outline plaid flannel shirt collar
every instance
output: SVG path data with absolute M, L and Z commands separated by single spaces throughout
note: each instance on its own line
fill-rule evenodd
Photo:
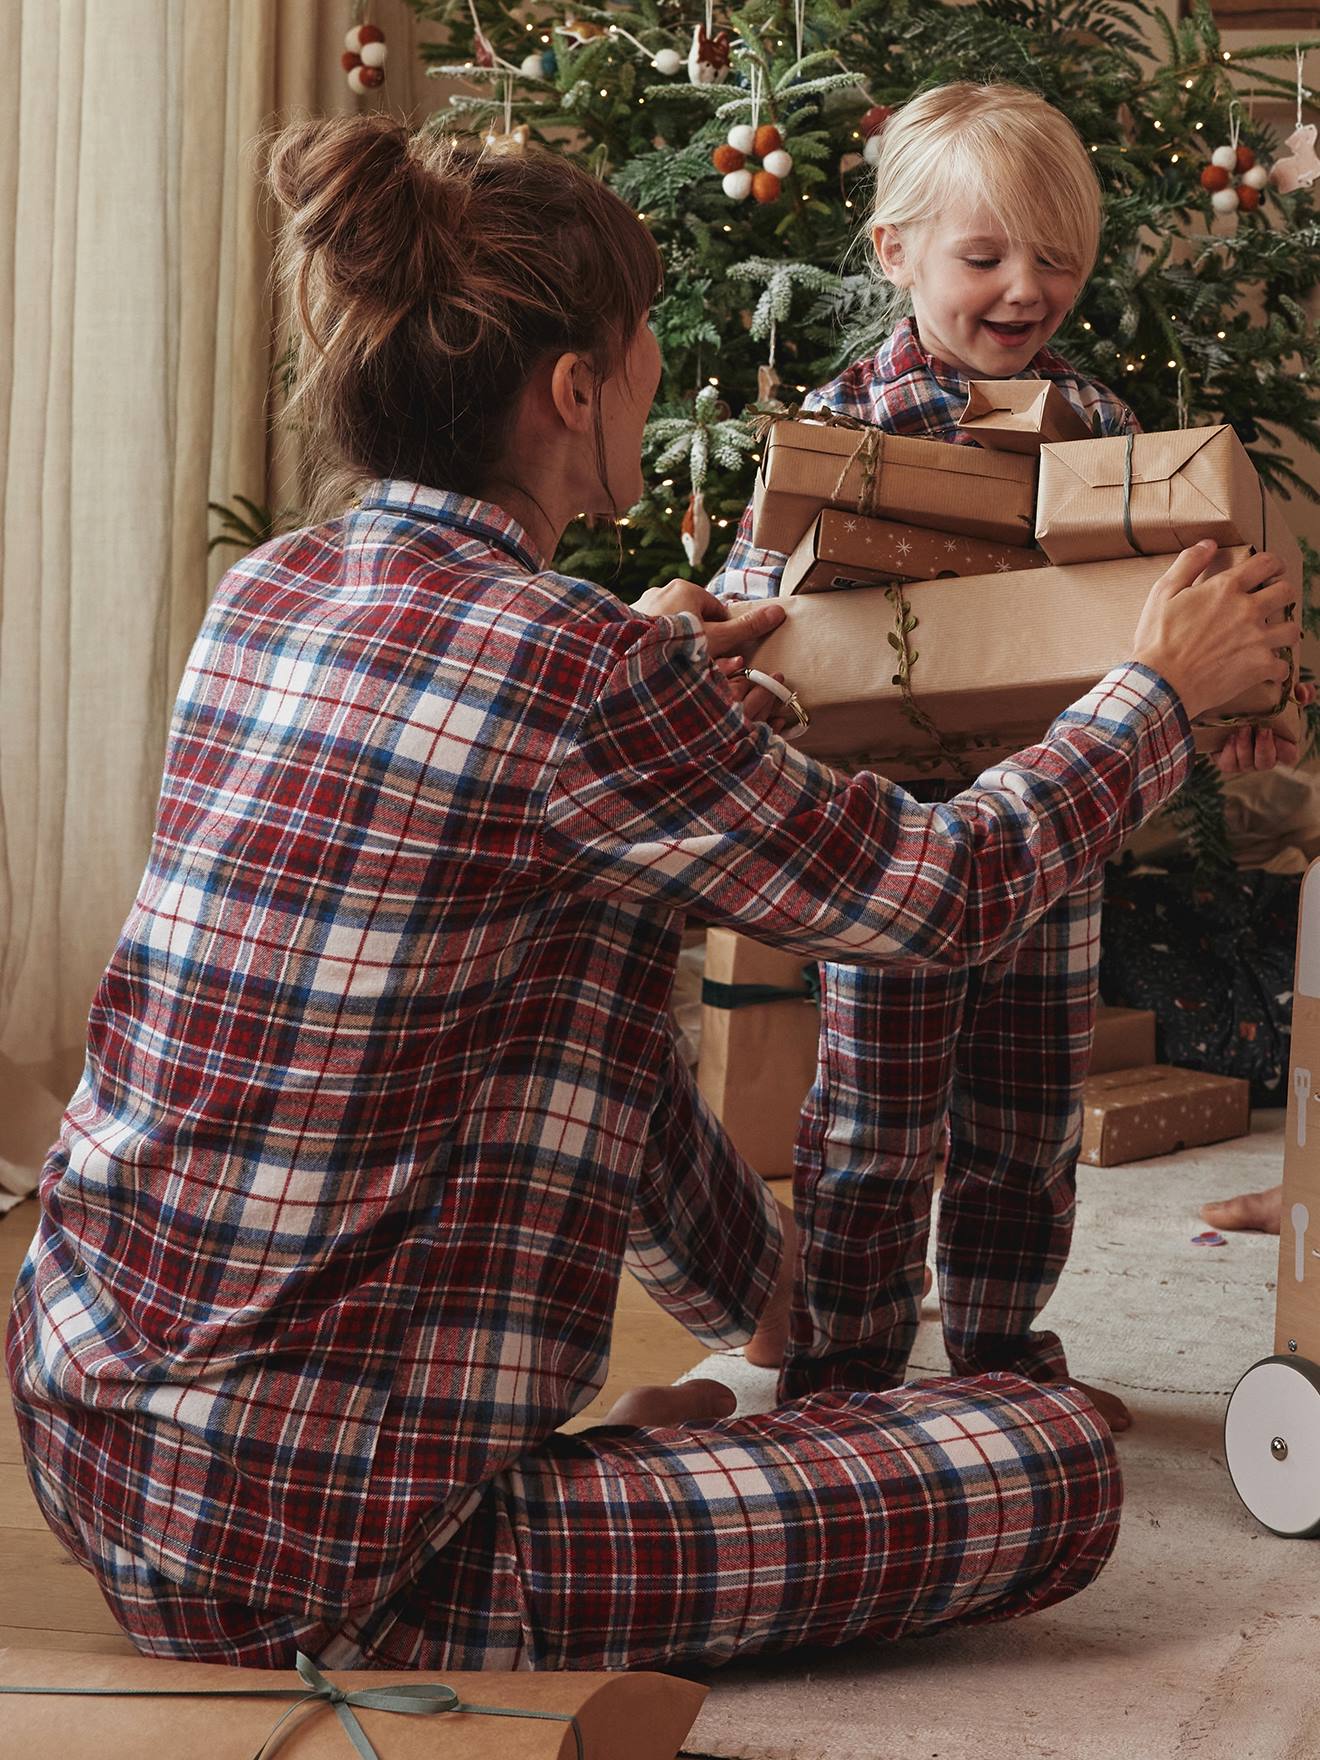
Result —
M 909 375 L 931 375 L 947 395 L 965 400 L 971 376 L 930 354 L 921 341 L 914 316 L 903 318 L 892 334 L 881 346 L 875 358 L 875 375 L 882 383 L 893 383 Z M 1048 347 L 1041 349 L 1015 378 L 1072 379 L 1076 377 L 1074 370 L 1061 355 Z
M 431 488 L 403 480 L 380 480 L 369 484 L 359 501 L 362 511 L 380 511 L 407 518 L 439 524 L 477 537 L 508 555 L 531 573 L 538 573 L 545 565 L 523 527 L 493 503 L 456 492 Z

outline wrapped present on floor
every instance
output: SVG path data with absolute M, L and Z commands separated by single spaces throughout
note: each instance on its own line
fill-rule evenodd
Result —
M 128 1656 L 0 1649 L 0 1683 L 4 1688 L 0 1749 L 6 1757 L 57 1755 L 63 1760 L 130 1760 L 147 1753 L 164 1757 L 281 1755 L 293 1760 L 550 1760 L 613 1760 L 626 1749 L 632 1760 L 674 1760 L 707 1692 L 702 1685 L 654 1672 L 516 1672 L 323 1671 L 299 1656 L 297 1671 L 231 1667 Z M 287 1715 L 276 1739 L 273 1726 Z
M 743 1157 L 766 1178 L 791 1177 L 799 1115 L 816 1073 L 818 1030 L 816 962 L 798 953 L 772 948 L 729 929 L 712 928 L 707 936 L 698 1086 Z
M 1090 1165 L 1112 1166 L 1246 1135 L 1250 1128 L 1249 1083 L 1244 1080 L 1157 1064 L 1090 1075 L 1084 1089 L 1081 1160 Z
M 1113 1071 L 1154 1064 L 1156 1060 L 1156 1018 L 1153 1010 L 1102 1006 L 1097 1009 L 1088 1074 L 1094 1076 Z
M 1038 456 L 1042 444 L 1091 438 L 1092 429 L 1057 387 L 1047 381 L 1024 379 L 1001 381 L 970 381 L 967 405 L 959 418 L 959 426 L 975 438 L 981 447 Z
M 809 726 L 788 736 L 804 751 L 827 760 L 847 760 L 898 778 L 925 776 L 972 780 L 986 765 L 1039 741 L 1055 717 L 1131 654 L 1134 630 L 1150 589 L 1174 558 L 1164 555 L 921 583 L 910 592 L 902 585 L 793 596 L 785 601 L 785 620 L 757 647 L 755 667 L 782 675 L 809 717 Z M 1281 704 L 1279 686 L 1264 686 L 1246 709 L 1243 699 L 1197 724 L 1197 747 L 1217 751 L 1238 724 L 1272 725 L 1287 738 L 1301 739 L 1303 713 L 1290 696 Z M 1249 555 L 1245 548 L 1220 552 L 1212 568 L 1225 567 Z
M 765 417 L 761 462 L 754 490 L 752 538 L 755 545 L 790 554 L 823 507 L 835 507 L 871 517 L 891 517 L 916 525 L 1022 546 L 1031 542 L 1035 501 L 1036 460 L 933 440 L 895 436 L 871 424 L 827 410 Z
M 1276 499 L 1268 492 L 1232 427 L 1219 426 L 1045 445 L 1041 450 L 1036 539 L 1051 561 L 1059 565 L 1174 552 L 1207 537 L 1222 545 L 1268 549 L 1280 558 L 1287 578 L 1302 588 L 1301 552 Z
M 991 542 L 958 533 L 942 532 L 902 522 L 872 519 L 838 509 L 825 509 L 818 515 L 792 553 L 781 575 L 780 596 L 825 592 L 893 581 L 914 581 L 1003 572 L 1042 567 L 1048 561 L 1039 549 Z

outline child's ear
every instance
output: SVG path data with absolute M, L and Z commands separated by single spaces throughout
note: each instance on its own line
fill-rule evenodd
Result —
M 891 225 L 877 224 L 872 229 L 873 244 L 881 272 L 888 281 L 898 289 L 907 289 L 911 287 L 913 279 L 911 256 L 897 228 Z

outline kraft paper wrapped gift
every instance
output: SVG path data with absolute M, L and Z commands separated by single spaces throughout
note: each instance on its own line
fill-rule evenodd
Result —
M 757 647 L 755 667 L 782 676 L 810 717 L 807 729 L 787 735 L 802 751 L 827 760 L 846 760 L 897 778 L 928 776 L 970 780 L 989 764 L 1040 740 L 1055 717 L 1130 655 L 1133 635 L 1149 590 L 1174 558 L 1152 557 L 927 582 L 911 589 L 866 587 L 838 593 L 795 595 L 785 601 L 785 620 Z M 1295 700 L 1278 712 L 1279 687 L 1264 686 L 1196 727 L 1197 748 L 1211 753 L 1226 743 L 1238 718 L 1246 716 L 1299 740 L 1304 720 Z M 903 663 L 898 633 L 901 606 L 906 607 L 910 697 L 897 681 Z M 1212 571 L 1250 554 L 1241 549 L 1219 552 Z
M 1156 1060 L 1156 1023 L 1153 1011 L 1128 1008 L 1100 1006 L 1097 1011 L 1088 1073 L 1093 1076 L 1112 1071 L 1153 1064 Z
M 1039 549 L 997 543 L 893 521 L 876 520 L 837 509 L 825 509 L 818 515 L 789 558 L 781 577 L 779 595 L 826 592 L 890 581 L 915 581 L 1044 567 L 1047 559 Z
M 875 426 L 827 411 L 773 418 L 765 433 L 760 466 L 754 490 L 752 535 L 754 544 L 788 555 L 824 506 L 836 507 L 874 517 L 890 517 L 945 532 L 956 531 L 995 542 L 1024 545 L 1031 542 L 1035 502 L 1035 459 L 931 440 L 894 436 Z
M 1081 1160 L 1090 1165 L 1112 1166 L 1245 1135 L 1250 1129 L 1249 1083 L 1244 1080 L 1157 1064 L 1089 1076 L 1084 1091 Z
M 958 422 L 982 447 L 1037 456 L 1043 443 L 1089 439 L 1093 430 L 1056 387 L 1048 381 L 1024 379 L 1001 381 L 971 381 L 969 387 L 968 402 Z
M 1284 563 L 1286 576 L 1301 589 L 1302 555 L 1277 501 L 1268 493 L 1232 427 L 1220 426 L 1046 445 L 1041 449 L 1036 539 L 1052 563 L 1060 565 L 1125 557 L 1173 553 L 1205 537 L 1222 545 L 1269 549 Z
M 402 1688 L 412 1697 L 425 1684 L 453 1689 L 461 1705 L 427 1715 L 354 1704 L 349 1708 L 370 1748 L 359 1747 L 329 1700 L 296 1705 L 309 1691 L 301 1674 L 104 1655 L 0 1649 L 0 1686 L 96 1689 L 95 1696 L 64 1697 L 24 1692 L 0 1697 L 0 1754 L 17 1760 L 49 1755 L 65 1760 L 140 1760 L 144 1754 L 167 1760 L 248 1760 L 277 1750 L 281 1760 L 355 1760 L 372 1751 L 378 1760 L 618 1760 L 673 1760 L 707 1692 L 695 1683 L 656 1673 L 550 1673 L 325 1671 L 324 1678 L 344 1691 L 377 1693 Z M 288 1697 L 204 1697 L 208 1694 L 272 1694 L 283 1689 Z M 275 1742 L 269 1742 L 276 1720 L 294 1707 Z M 521 1715 L 480 1714 L 478 1705 Z
M 815 1000 L 816 962 L 797 953 L 769 947 L 728 929 L 711 928 L 707 937 L 698 1086 L 745 1160 L 766 1178 L 791 1177 L 799 1115 L 817 1069 L 818 1009 Z

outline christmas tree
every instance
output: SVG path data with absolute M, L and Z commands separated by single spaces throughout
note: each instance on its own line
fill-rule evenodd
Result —
M 1320 448 L 1320 341 L 1304 303 L 1320 281 L 1320 232 L 1308 187 L 1285 194 L 1265 181 L 1281 142 L 1250 117 L 1252 99 L 1294 98 L 1293 47 L 1272 45 L 1230 59 L 1206 5 L 1176 25 L 1138 0 L 986 0 L 974 6 L 931 0 L 755 0 L 724 17 L 680 0 L 644 0 L 632 7 L 581 7 L 561 21 L 495 0 L 409 0 L 417 12 L 448 29 L 448 39 L 425 49 L 438 72 L 467 86 L 434 125 L 496 137 L 515 131 L 581 157 L 643 215 L 666 260 L 666 290 L 653 315 L 665 370 L 648 438 L 653 480 L 642 502 L 628 512 L 622 563 L 612 539 L 580 529 L 569 534 L 560 566 L 612 582 L 626 597 L 677 574 L 707 579 L 719 566 L 751 488 L 757 451 L 751 418 L 770 398 L 790 402 L 879 344 L 898 314 L 871 267 L 864 232 L 869 190 L 866 144 L 890 109 L 926 87 L 959 79 L 1002 79 L 1033 88 L 1070 118 L 1092 150 L 1107 200 L 1097 270 L 1056 344 L 1086 374 L 1115 386 L 1150 430 L 1231 421 L 1271 487 L 1316 498 L 1288 461 L 1300 446 Z M 679 529 L 695 491 L 713 526 L 699 567 L 686 557 Z
M 1150 430 L 1231 422 L 1265 481 L 1284 496 L 1318 497 L 1289 461 L 1303 448 L 1320 449 L 1320 339 L 1305 306 L 1320 281 L 1320 227 L 1311 196 L 1314 132 L 1283 141 L 1252 116 L 1253 101 L 1293 104 L 1302 130 L 1304 56 L 1320 39 L 1229 54 L 1204 0 L 1177 24 L 1141 0 L 853 0 L 757 0 L 717 16 L 708 0 L 640 0 L 615 7 L 581 6 L 561 19 L 501 0 L 408 0 L 441 30 L 424 52 L 436 73 L 463 85 L 433 127 L 542 144 L 578 156 L 634 206 L 653 232 L 666 264 L 665 291 L 652 316 L 665 368 L 647 439 L 650 485 L 616 537 L 581 525 L 567 533 L 559 567 L 610 584 L 626 598 L 676 576 L 707 580 L 719 569 L 751 490 L 757 457 L 756 414 L 789 403 L 879 345 L 901 312 L 873 270 L 864 226 L 870 198 L 868 146 L 893 108 L 925 88 L 956 80 L 1004 80 L 1034 89 L 1065 113 L 1091 148 L 1104 193 L 1105 221 L 1097 268 L 1055 344 L 1085 374 L 1115 387 Z M 1201 759 L 1176 811 L 1193 852 L 1206 867 L 1229 863 L 1218 771 Z M 1306 582 L 1304 626 L 1320 633 Z M 1311 710 L 1312 748 L 1320 739 L 1320 708 Z

